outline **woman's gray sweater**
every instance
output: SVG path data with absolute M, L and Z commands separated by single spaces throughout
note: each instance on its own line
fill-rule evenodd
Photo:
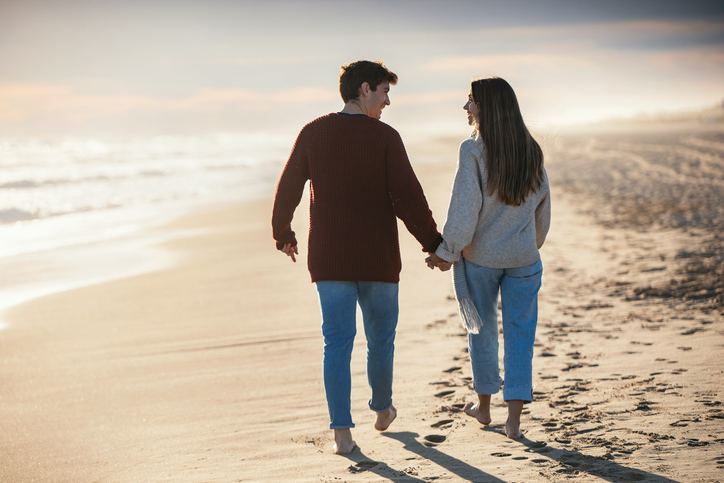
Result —
M 550 226 L 551 209 L 549 184 L 545 169 L 543 183 L 537 192 L 528 195 L 524 203 L 516 207 L 505 204 L 498 199 L 497 193 L 490 196 L 486 191 L 487 178 L 485 158 L 486 152 L 484 144 L 479 136 L 462 141 L 459 153 L 457 171 L 452 190 L 448 214 L 443 233 L 443 241 L 435 252 L 439 257 L 450 262 L 459 260 L 461 255 L 467 260 L 478 265 L 490 268 L 516 268 L 530 265 L 540 260 L 539 249 L 543 244 Z

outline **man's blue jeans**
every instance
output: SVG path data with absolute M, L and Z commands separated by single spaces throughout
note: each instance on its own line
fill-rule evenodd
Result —
M 498 291 L 501 296 L 504 344 L 504 358 L 505 378 L 503 386 L 503 400 L 515 400 L 532 401 L 532 362 L 538 313 L 537 296 L 540 289 L 543 269 L 541 261 L 525 267 L 505 269 L 493 269 L 474 264 L 466 260 L 466 277 L 473 301 L 483 322 L 483 327 L 479 334 L 468 334 L 469 352 L 473 371 L 475 392 L 479 394 L 488 395 L 499 392 L 502 380 L 499 374 L 498 349 Z
M 324 338 L 324 382 L 331 424 L 329 429 L 342 429 L 355 427 L 351 415 L 351 383 L 350 362 L 356 330 L 356 308 L 358 302 L 362 312 L 367 345 L 367 375 L 372 394 L 369 406 L 374 412 L 385 412 L 392 404 L 392 390 L 394 342 L 398 317 L 398 284 L 379 282 L 316 281 L 322 316 L 322 330 Z

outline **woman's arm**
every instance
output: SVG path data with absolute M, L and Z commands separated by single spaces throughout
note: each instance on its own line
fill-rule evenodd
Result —
M 550 227 L 551 215 L 551 210 L 550 191 L 547 176 L 544 169 L 545 182 L 544 187 L 547 191 L 536 208 L 535 213 L 536 243 L 539 250 L 543 245 Z
M 443 241 L 435 252 L 440 258 L 449 262 L 458 261 L 464 248 L 471 244 L 474 235 L 483 201 L 478 165 L 479 161 L 476 155 L 479 152 L 474 145 L 475 141 L 470 139 L 462 143 L 459 152 L 457 170 L 452 190 L 447 219 L 443 231 Z

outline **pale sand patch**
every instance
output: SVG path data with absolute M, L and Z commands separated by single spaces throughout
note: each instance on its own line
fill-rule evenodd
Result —
M 183 229 L 206 229 L 203 234 L 168 243 L 185 258 L 172 269 L 48 296 L 8 311 L 13 326 L 1 333 L 0 481 L 107 482 L 152 481 L 295 481 L 551 481 L 570 476 L 579 481 L 711 481 L 721 473 L 716 464 L 722 456 L 721 419 L 715 418 L 721 383 L 722 318 L 679 313 L 650 301 L 626 301 L 608 296 L 610 284 L 656 272 L 619 273 L 624 262 L 642 267 L 657 254 L 629 232 L 604 230 L 576 212 L 575 198 L 554 194 L 554 225 L 544 251 L 545 279 L 534 368 L 537 400 L 524 410 L 522 424 L 527 440 L 513 442 L 499 433 L 507 412 L 499 395 L 493 396 L 492 423 L 485 429 L 459 411 L 462 404 L 475 398 L 469 386 L 470 369 L 448 275 L 426 269 L 418 243 L 401 228 L 403 266 L 394 395 L 398 416 L 387 432 L 379 433 L 372 427 L 376 416 L 367 409 L 364 338 L 360 329 L 353 356 L 353 436 L 360 448 L 347 457 L 332 455 L 321 369 L 322 349 L 316 293 L 306 270 L 305 242 L 296 265 L 273 249 L 269 201 L 190 216 L 177 223 Z M 416 167 L 438 222 L 443 223 L 454 169 L 454 158 L 447 163 Z M 306 204 L 304 199 L 293 227 L 304 239 Z M 664 251 L 658 239 L 647 241 Z M 680 335 L 698 327 L 706 330 Z

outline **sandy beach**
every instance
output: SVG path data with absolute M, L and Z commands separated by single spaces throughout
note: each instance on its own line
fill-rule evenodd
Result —
M 555 135 L 544 141 L 553 196 L 553 224 L 542 254 L 545 269 L 534 363 L 535 401 L 524 409 L 522 440 L 508 440 L 501 432 L 507 412 L 500 395 L 493 396 L 493 423 L 485 428 L 460 410 L 473 397 L 465 334 L 459 322 L 449 274 L 427 269 L 418 243 L 400 226 L 403 266 L 395 366 L 394 401 L 400 415 L 387 432 L 373 430 L 374 414 L 368 410 L 364 336 L 359 330 L 353 355 L 352 405 L 357 449 L 347 456 L 333 456 L 322 378 L 322 341 L 317 297 L 306 268 L 306 244 L 302 235 L 297 264 L 275 251 L 270 228 L 271 199 L 182 217 L 167 229 L 190 234 L 162 244 L 178 261 L 170 268 L 45 296 L 12 308 L 2 315 L 8 326 L 0 331 L 0 476 L 2 482 L 422 482 L 528 482 L 579 481 L 724 482 L 724 408 L 722 404 L 724 328 L 724 131 L 694 127 L 640 132 Z M 455 166 L 458 139 L 447 143 L 437 161 L 414 165 L 436 219 L 442 229 Z M 298 234 L 306 233 L 307 199 L 302 200 L 293 225 Z

